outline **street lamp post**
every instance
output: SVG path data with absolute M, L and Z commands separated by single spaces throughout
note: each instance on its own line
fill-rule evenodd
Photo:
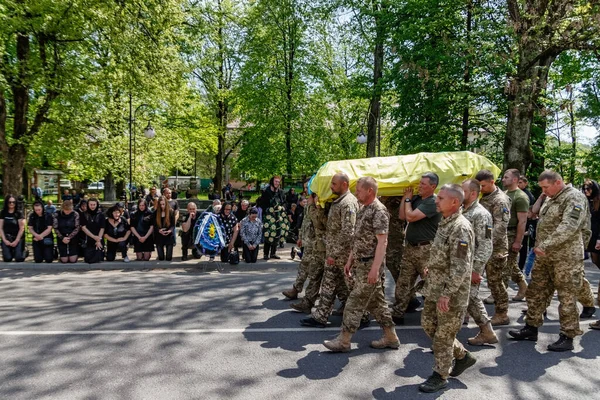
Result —
M 150 107 L 146 104 L 140 104 L 134 111 L 133 108 L 132 94 L 130 92 L 129 97 L 129 164 L 129 182 L 130 198 L 132 202 L 136 200 L 133 197 L 133 189 L 132 191 L 133 183 L 133 148 L 135 145 L 135 136 L 133 132 L 133 126 L 136 120 L 135 117 L 138 111 L 143 107 Z M 146 138 L 151 139 L 155 137 L 155 131 L 149 120 L 148 125 L 144 130 L 144 134 Z

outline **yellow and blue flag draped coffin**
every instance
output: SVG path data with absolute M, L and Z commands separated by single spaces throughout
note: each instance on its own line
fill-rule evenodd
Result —
M 309 190 L 317 194 L 322 205 L 335 198 L 330 189 L 331 178 L 338 172 L 346 173 L 350 179 L 350 190 L 354 191 L 356 182 L 360 177 L 371 176 L 377 180 L 379 189 L 379 196 L 401 196 L 408 187 L 417 187 L 422 175 L 430 171 L 436 173 L 440 179 L 440 186 L 447 183 L 460 183 L 466 179 L 473 178 L 477 172 L 483 169 L 490 170 L 497 178 L 501 170 L 486 157 L 467 151 L 460 152 L 420 153 L 412 155 L 368 158 L 327 162 L 318 170 L 309 183 Z

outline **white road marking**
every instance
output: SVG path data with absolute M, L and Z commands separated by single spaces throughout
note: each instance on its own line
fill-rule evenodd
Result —
M 173 334 L 212 334 L 235 333 L 294 333 L 331 331 L 336 333 L 342 328 L 338 327 L 317 328 L 307 327 L 300 327 L 298 328 L 234 328 L 180 329 L 145 329 L 123 330 L 62 330 L 36 331 L 26 330 L 0 331 L 0 336 L 41 336 L 64 335 L 150 335 Z M 396 330 L 422 330 L 421 326 L 396 326 Z M 512 324 L 500 327 L 494 329 L 522 327 L 522 324 Z M 548 322 L 543 326 L 559 326 L 560 322 Z M 370 331 L 381 330 L 378 326 L 362 329 Z

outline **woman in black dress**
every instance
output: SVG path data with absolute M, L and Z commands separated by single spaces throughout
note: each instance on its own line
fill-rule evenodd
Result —
M 175 214 L 165 196 L 160 196 L 156 203 L 156 209 L 153 216 L 155 243 L 159 261 L 160 260 L 172 261 L 172 257 L 174 242 L 173 232 L 175 227 Z
M 77 262 L 78 256 L 78 242 L 77 238 L 80 228 L 79 214 L 73 210 L 73 204 L 71 200 L 64 200 L 61 206 L 61 211 L 55 214 L 53 218 L 53 227 L 56 235 L 60 261 L 63 263 L 73 263 Z
M 106 220 L 104 237 L 107 241 L 106 254 L 106 261 L 115 261 L 117 252 L 121 253 L 124 262 L 127 263 L 130 261 L 127 255 L 128 246 L 128 240 L 131 233 L 129 225 L 126 218 L 122 215 L 120 206 L 116 205 L 107 210 L 107 218 Z
M 93 198 L 88 200 L 87 211 L 83 213 L 82 230 L 86 236 L 84 256 L 84 261 L 87 263 L 97 263 L 102 261 L 104 257 L 104 242 L 103 238 L 106 224 L 105 215 L 101 212 L 98 199 Z
M 136 260 L 141 261 L 146 261 L 150 260 L 151 254 L 154 250 L 154 238 L 153 234 L 154 230 L 153 221 L 153 214 L 149 209 L 145 199 L 139 199 L 137 205 L 137 210 L 131 218 L 131 229 L 134 246 L 134 251 L 136 254 Z
M 44 211 L 44 204 L 40 201 L 35 201 L 33 207 L 34 211 L 30 215 L 28 221 L 29 230 L 33 237 L 33 241 L 32 244 L 35 264 L 43 262 L 50 263 L 53 261 L 53 250 L 54 244 L 52 232 L 52 227 L 53 223 L 52 216 Z
M 25 225 L 24 216 L 17 208 L 17 200 L 15 196 L 11 195 L 5 197 L 4 207 L 0 213 L 0 234 L 2 241 L 2 249 L 3 259 L 6 263 L 11 261 L 22 262 L 25 258 L 23 250 L 24 246 L 24 235 Z
M 589 179 L 586 179 L 583 186 L 584 193 L 588 199 L 591 216 L 591 228 L 592 234 L 586 250 L 590 253 L 592 262 L 600 269 L 600 192 L 600 187 L 597 182 Z

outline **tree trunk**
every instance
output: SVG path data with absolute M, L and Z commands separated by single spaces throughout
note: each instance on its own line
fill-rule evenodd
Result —
M 573 100 L 573 90 L 569 88 L 569 98 L 568 109 L 570 125 L 571 145 L 571 151 L 569 163 L 569 182 L 574 184 L 575 180 L 576 167 L 577 149 L 576 123 L 574 111 Z
M 3 158 L 3 193 L 5 196 L 9 194 L 17 196 L 23 193 L 23 178 L 22 174 L 26 158 L 26 152 L 25 147 L 21 144 L 14 144 L 10 146 L 9 145 L 7 154 Z
M 537 109 L 538 110 L 535 114 L 531 130 L 531 141 L 530 139 L 533 157 L 530 167 L 528 168 L 527 175 L 530 180 L 536 181 L 539 176 L 544 170 L 545 159 L 544 158 L 547 123 L 548 120 L 546 115 L 544 106 L 539 101 Z
M 535 48 L 521 50 L 521 59 L 519 63 L 516 76 L 510 80 L 509 93 L 507 130 L 504 145 L 504 169 L 515 168 L 524 173 L 534 158 L 530 145 L 531 128 L 537 103 L 540 95 L 546 91 L 549 69 L 558 54 L 548 53 L 540 57 L 533 65 L 529 65 L 532 55 L 544 53 L 540 50 Z
M 375 46 L 373 54 L 373 91 L 369 109 L 367 131 L 367 157 L 375 157 L 377 148 L 378 137 L 377 132 L 377 128 L 380 120 L 382 81 L 384 57 L 384 43 L 385 30 L 381 15 L 383 7 L 380 2 L 377 2 L 374 9 L 376 35 L 375 42 Z
M 114 178 L 111 171 L 105 176 L 104 187 L 104 201 L 116 201 L 116 194 Z
M 461 146 L 461 150 L 467 150 L 469 133 L 470 104 L 470 88 L 469 86 L 470 82 L 471 68 L 469 63 L 469 59 L 467 56 L 465 65 L 465 69 L 463 77 L 463 82 L 465 87 L 466 99 L 463 111 L 462 125 Z M 472 9 L 473 5 L 470 0 L 467 5 L 466 32 L 467 45 L 470 50 L 470 35 L 472 28 Z

